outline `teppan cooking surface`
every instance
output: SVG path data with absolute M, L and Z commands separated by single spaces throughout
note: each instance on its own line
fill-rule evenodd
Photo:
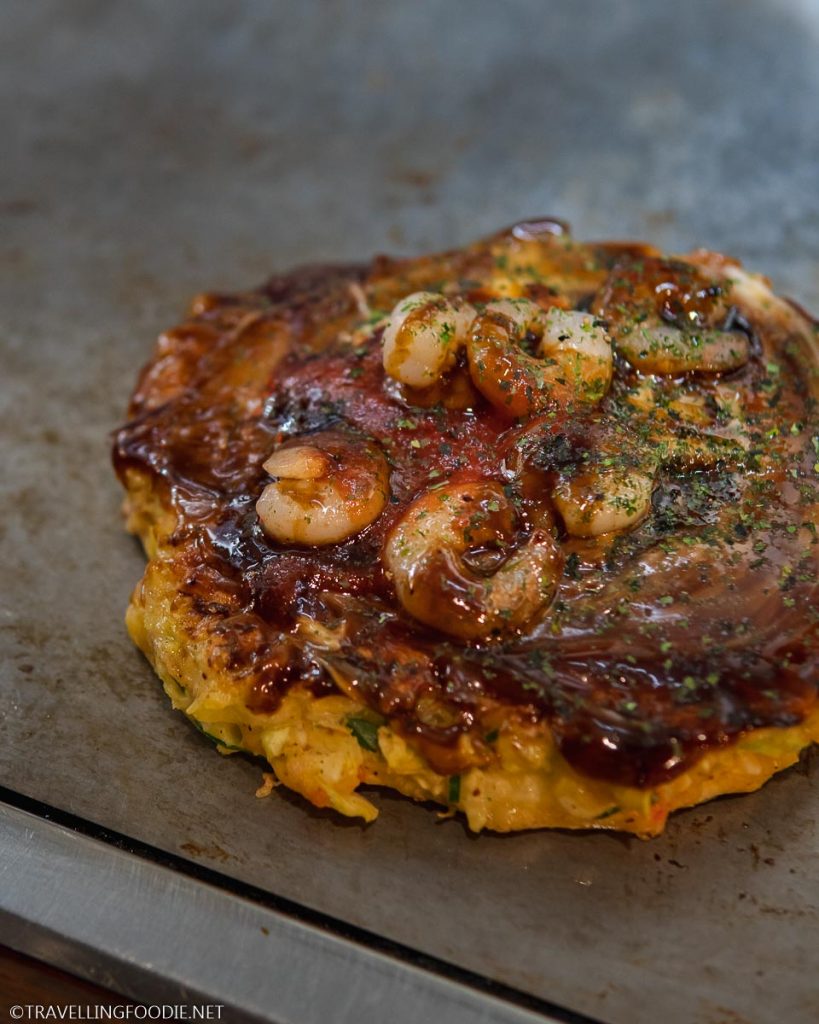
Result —
M 674 817 L 665 836 L 650 843 L 552 832 L 474 838 L 462 824 L 400 799 L 377 795 L 382 817 L 365 829 L 278 793 L 257 801 L 260 766 L 240 757 L 221 759 L 169 703 L 123 631 L 122 614 L 144 558 L 120 527 L 119 490 L 108 463 L 108 439 L 157 332 L 174 322 L 198 290 L 242 288 L 301 261 L 355 259 L 383 250 L 413 253 L 459 244 L 531 214 L 550 213 L 571 221 L 578 237 L 644 237 L 673 251 L 704 245 L 731 253 L 772 276 L 778 289 L 819 311 L 819 121 L 819 4 L 804 0 L 669 4 L 577 0 L 573 3 L 397 3 L 40 2 L 9 0 L 0 8 L 0 97 L 5 133 L 0 175 L 2 398 L 2 780 L 12 793 L 39 802 L 33 825 L 12 807 L 6 820 L 5 892 L 0 940 L 89 974 L 94 957 L 66 954 L 90 938 L 58 927 L 59 885 L 46 948 L 26 939 L 48 923 L 27 893 L 39 875 L 23 872 L 26 835 L 68 875 L 110 850 L 111 833 L 143 854 L 151 849 L 172 855 L 161 871 L 194 886 L 242 886 L 308 912 L 360 950 L 378 936 L 409 972 L 431 963 L 497 984 L 481 1019 L 513 1020 L 559 1008 L 613 1024 L 815 1021 L 819 1013 L 814 954 L 819 936 L 819 792 L 809 761 L 750 796 L 726 799 Z M 220 932 L 215 921 L 183 936 L 194 952 L 186 979 L 194 988 Z M 105 829 L 93 840 L 45 823 L 43 804 Z M 128 988 L 121 971 L 129 920 L 127 903 L 117 904 L 123 957 L 106 954 L 106 983 Z M 316 959 L 301 969 L 319 975 L 334 953 L 308 945 Z M 157 955 L 152 968 L 158 984 L 179 974 Z M 270 997 L 268 1019 L 301 1019 Z M 105 877 L 142 877 L 117 859 Z M 188 862 L 209 877 L 191 881 L 179 868 Z

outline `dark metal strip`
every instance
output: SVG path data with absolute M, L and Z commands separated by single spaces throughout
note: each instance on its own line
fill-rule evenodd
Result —
M 525 1007 L 431 969 L 408 950 L 414 961 L 363 945 L 314 920 L 310 923 L 201 879 L 202 868 L 183 873 L 155 861 L 176 859 L 163 855 L 153 858 L 121 848 L 131 841 L 109 835 L 104 842 L 20 808 L 0 805 L 0 938 L 9 945 L 146 1002 L 193 1001 L 219 1003 L 231 1009 L 231 1020 L 308 1024 L 383 1022 L 386 1007 L 393 1024 L 437 1020 L 461 1024 L 533 1024 L 544 1021 L 580 1024 L 586 1019 L 566 1011 Z

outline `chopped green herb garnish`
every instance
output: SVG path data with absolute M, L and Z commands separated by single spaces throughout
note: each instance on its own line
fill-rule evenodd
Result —
M 596 816 L 596 820 L 601 820 L 609 817 L 620 812 L 621 808 L 617 805 L 613 805 L 602 812 Z
M 368 751 L 375 752 L 379 751 L 378 736 L 379 725 L 367 719 L 355 717 L 349 717 L 346 723 L 351 732 L 358 742 L 361 747 Z
M 243 751 L 242 747 L 231 743 L 224 740 L 207 731 L 203 725 L 196 719 L 192 717 L 190 719 L 196 727 L 203 735 L 216 744 L 232 751 Z

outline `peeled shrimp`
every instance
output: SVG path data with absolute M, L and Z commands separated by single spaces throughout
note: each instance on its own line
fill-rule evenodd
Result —
M 435 384 L 444 373 L 455 365 L 458 353 L 465 341 L 467 329 L 475 314 L 475 310 L 466 303 L 448 300 L 440 294 L 429 292 L 416 292 L 398 302 L 389 317 L 383 336 L 383 363 L 386 373 L 402 383 L 414 388 L 427 388 Z
M 559 548 L 553 533 L 553 521 L 546 507 L 540 512 L 528 538 L 517 547 L 510 542 L 518 525 L 516 510 L 501 485 L 488 479 L 464 483 L 448 483 L 427 491 L 413 502 L 388 538 L 384 558 L 401 604 L 414 618 L 444 632 L 467 640 L 522 628 L 545 610 L 555 592 L 560 572 Z
M 361 531 L 378 517 L 389 498 L 389 468 L 386 458 L 375 442 L 336 431 L 327 431 L 288 441 L 273 453 L 262 466 L 275 480 L 265 487 L 256 505 L 260 523 L 266 534 L 279 543 L 317 546 L 338 543 Z
M 545 311 L 526 298 L 491 303 L 472 325 L 467 345 L 470 371 L 474 384 L 493 405 L 513 417 L 531 416 L 551 408 L 596 404 L 605 394 L 611 382 L 613 368 L 611 344 L 603 327 L 590 314 L 556 308 Z M 536 343 L 536 354 L 530 354 L 522 349 L 522 343 L 530 338 Z

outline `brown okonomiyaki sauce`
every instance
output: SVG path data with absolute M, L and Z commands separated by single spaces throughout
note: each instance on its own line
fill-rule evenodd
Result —
M 437 391 L 412 395 L 383 374 L 379 322 L 398 300 L 417 289 L 445 290 L 478 304 L 494 297 L 497 275 L 518 275 L 521 295 L 586 310 L 608 280 L 633 296 L 613 317 L 639 314 L 649 271 L 666 283 L 663 319 L 710 317 L 720 296 L 706 273 L 660 258 L 654 248 L 626 243 L 581 245 L 549 223 L 516 229 L 458 252 L 415 260 L 376 259 L 369 267 L 310 267 L 276 278 L 258 292 L 198 299 L 189 320 L 164 336 L 133 397 L 130 422 L 117 433 L 113 458 L 121 477 L 132 467 L 151 476 L 179 517 L 173 541 L 185 571 L 181 591 L 208 620 L 226 671 L 253 679 L 248 704 L 254 711 L 272 711 L 287 688 L 302 680 L 320 694 L 342 688 L 419 741 L 432 766 L 445 774 L 459 770 L 456 739 L 464 730 L 483 738 L 509 713 L 533 720 L 545 716 L 566 759 L 586 774 L 636 786 L 656 785 L 688 768 L 704 750 L 730 742 L 746 729 L 798 724 L 815 705 L 819 659 L 816 566 L 816 410 L 809 361 L 789 329 L 726 310 L 732 328 L 748 337 L 753 355 L 740 370 L 691 380 L 713 409 L 719 382 L 743 396 L 747 444 L 742 463 L 684 471 L 672 464 L 660 469 L 650 517 L 630 531 L 583 539 L 561 536 L 562 578 L 546 614 L 523 633 L 461 642 L 418 623 L 401 608 L 381 560 L 386 536 L 413 499 L 426 488 L 487 478 L 509 485 L 502 469 L 527 427 L 495 410 L 474 390 L 461 363 Z M 282 547 L 264 536 L 254 506 L 268 478 L 261 465 L 280 441 L 330 428 L 365 435 L 379 442 L 391 463 L 390 502 L 374 523 L 345 542 L 320 548 Z M 512 549 L 527 538 L 540 482 L 583 460 L 587 447 L 603 434 L 615 446 L 646 446 L 646 421 L 623 398 L 640 376 L 619 356 L 612 388 L 597 410 L 555 414 L 547 431 L 526 451 L 531 464 L 516 485 L 516 514 L 505 539 Z M 298 623 L 312 620 L 333 633 L 335 646 L 317 645 Z M 538 245 L 537 273 L 524 261 Z M 474 553 L 491 571 L 492 551 Z M 817 329 L 798 312 L 804 333 Z

